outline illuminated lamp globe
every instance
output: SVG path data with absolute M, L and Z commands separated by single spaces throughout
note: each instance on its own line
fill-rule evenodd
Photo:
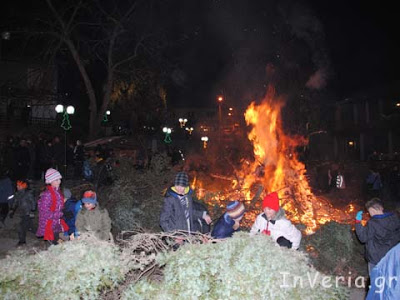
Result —
M 73 115 L 75 111 L 75 108 L 72 106 L 68 106 L 66 110 L 68 114 Z
M 64 106 L 62 104 L 58 104 L 55 108 L 55 111 L 58 113 L 62 113 L 64 110 Z

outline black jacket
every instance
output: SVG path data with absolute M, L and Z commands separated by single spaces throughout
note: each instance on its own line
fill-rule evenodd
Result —
M 166 232 L 178 230 L 194 231 L 194 220 L 201 219 L 203 215 L 203 211 L 198 210 L 193 207 L 193 202 L 192 195 L 193 191 L 191 189 L 184 195 L 187 208 L 189 212 L 189 222 L 187 222 L 185 215 L 185 210 L 181 203 L 180 197 L 183 197 L 177 193 L 172 186 L 166 192 L 164 200 L 164 204 L 161 211 L 160 218 L 160 225 L 162 229 Z
M 367 261 L 373 264 L 377 264 L 386 253 L 395 245 L 400 242 L 400 219 L 396 214 L 390 213 L 385 213 L 381 215 L 375 215 L 370 219 L 365 227 L 360 224 L 361 223 L 356 224 L 356 233 L 360 241 L 366 244 L 366 257 Z
M 11 208 L 12 211 L 17 211 L 20 216 L 24 216 L 28 215 L 36 209 L 36 202 L 34 198 L 31 190 L 29 190 L 25 189 L 25 190 L 18 191 L 15 193 L 14 202 Z

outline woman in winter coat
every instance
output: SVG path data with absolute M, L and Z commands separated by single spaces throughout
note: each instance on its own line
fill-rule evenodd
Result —
M 93 191 L 86 191 L 83 196 L 81 200 L 83 204 L 83 208 L 79 212 L 77 216 L 75 225 L 78 237 L 81 234 L 86 232 L 94 234 L 98 238 L 102 240 L 109 240 L 111 231 L 111 220 L 108 213 L 107 209 L 101 209 L 98 204 L 97 199 L 97 194 Z M 72 234 L 70 238 L 73 238 Z
M 36 208 L 36 204 L 31 190 L 29 190 L 26 182 L 22 181 L 17 181 L 17 191 L 15 195 L 13 204 L 11 208 L 10 215 L 10 219 L 16 214 L 18 214 L 20 218 L 20 221 L 18 233 L 19 241 L 17 246 L 26 244 L 26 234 L 28 230 L 32 230 L 33 227 L 32 220 L 35 208 Z
M 38 202 L 39 220 L 38 229 L 36 235 L 56 245 L 59 237 L 59 234 L 68 231 L 68 226 L 62 218 L 63 214 L 64 201 L 64 197 L 60 189 L 61 180 L 62 176 L 57 170 L 50 168 L 45 173 L 46 190 L 42 193 Z
M 251 229 L 250 234 L 254 234 L 259 233 L 267 235 L 272 237 L 280 246 L 295 249 L 297 250 L 299 247 L 301 239 L 301 233 L 285 216 L 285 212 L 279 205 L 279 201 L 278 194 L 274 192 L 269 194 L 264 198 L 262 203 L 263 213 L 257 216 L 256 220 Z

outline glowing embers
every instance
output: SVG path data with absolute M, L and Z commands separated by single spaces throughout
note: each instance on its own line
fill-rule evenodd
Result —
M 351 203 L 345 210 L 335 209 L 325 197 L 316 197 L 313 193 L 307 178 L 307 171 L 304 164 L 298 160 L 296 148 L 306 144 L 307 140 L 302 137 L 286 135 L 283 130 L 281 118 L 281 109 L 283 105 L 283 101 L 275 96 L 274 88 L 269 87 L 266 96 L 260 104 L 251 103 L 244 114 L 247 125 L 251 127 L 248 137 L 253 146 L 254 159 L 243 159 L 239 170 L 235 175 L 230 184 L 223 188 L 218 187 L 218 191 L 225 191 L 224 195 L 216 194 L 206 197 L 205 201 L 212 206 L 217 205 L 223 208 L 227 200 L 241 200 L 246 202 L 247 211 L 243 221 L 247 227 L 251 225 L 257 214 L 261 212 L 261 202 L 257 198 L 252 204 L 250 200 L 257 194 L 258 187 L 262 186 L 263 191 L 258 198 L 262 198 L 266 194 L 274 191 L 278 192 L 281 202 L 281 207 L 286 210 L 287 217 L 295 223 L 301 223 L 305 225 L 304 233 L 309 234 L 315 232 L 319 225 L 332 221 L 347 223 L 351 221 L 351 214 L 355 208 Z

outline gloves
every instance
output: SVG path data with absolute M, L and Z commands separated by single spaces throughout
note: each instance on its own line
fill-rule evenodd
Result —
M 356 215 L 356 221 L 361 222 L 363 213 L 363 211 L 358 211 Z

